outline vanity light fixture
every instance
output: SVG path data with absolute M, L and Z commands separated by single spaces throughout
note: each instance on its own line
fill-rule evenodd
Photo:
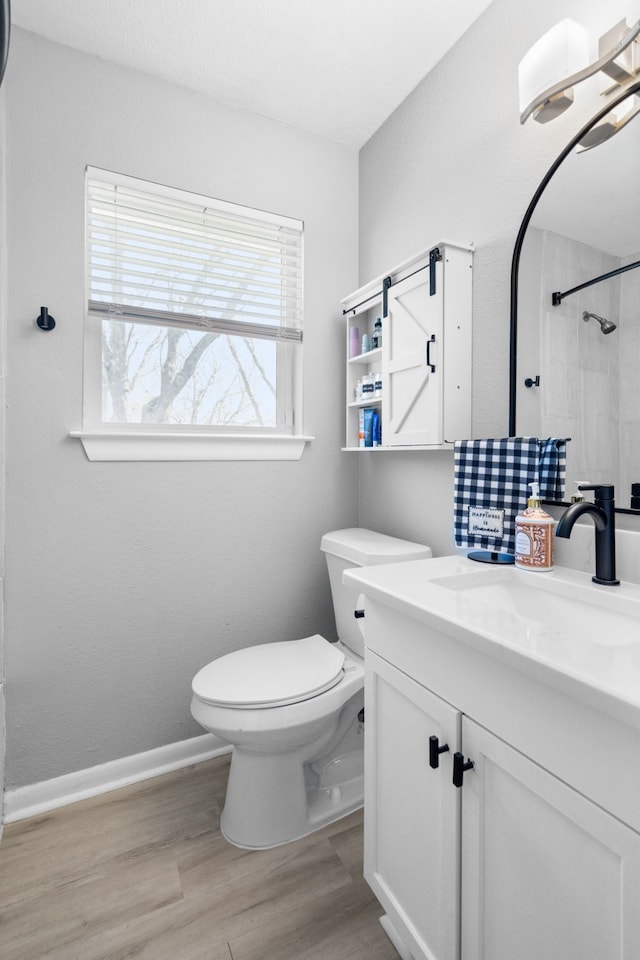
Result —
M 635 117 L 640 113 L 640 102 L 636 102 L 629 110 L 626 103 L 621 104 L 615 108 L 588 132 L 580 141 L 576 149 L 576 153 L 581 153 L 594 147 L 608 140 L 622 129 Z
M 602 93 L 608 94 L 629 82 L 640 72 L 640 51 L 637 39 L 640 32 L 640 21 L 629 27 L 624 19 L 600 38 L 598 59 L 589 64 L 588 55 L 589 39 L 586 29 L 572 20 L 564 20 L 549 31 L 526 53 L 519 66 L 521 124 L 531 116 L 541 124 L 553 119 L 565 111 L 573 103 L 573 86 L 601 71 L 611 82 Z M 597 142 L 602 142 L 627 123 L 631 116 L 626 116 L 623 123 L 607 118 L 609 132 L 599 131 Z M 583 147 L 595 146 L 595 142 Z M 553 81 L 559 75 L 562 79 Z

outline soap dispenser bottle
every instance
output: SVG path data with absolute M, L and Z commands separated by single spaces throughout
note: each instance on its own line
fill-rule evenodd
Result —
M 515 518 L 516 531 L 515 538 L 515 563 L 517 567 L 532 571 L 547 571 L 553 569 L 553 518 L 542 508 L 539 493 L 539 484 L 534 481 L 531 485 L 531 495 L 528 500 L 527 508 Z
M 582 494 L 582 488 L 584 485 L 588 485 L 587 481 L 574 481 L 575 490 L 573 494 L 570 499 L 572 503 L 583 502 L 585 498 Z

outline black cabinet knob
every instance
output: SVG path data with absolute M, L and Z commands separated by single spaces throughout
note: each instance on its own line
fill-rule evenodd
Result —
M 436 769 L 439 767 L 439 756 L 441 753 L 448 752 L 450 748 L 447 744 L 440 746 L 438 736 L 432 735 L 429 739 L 429 764 L 431 768 Z
M 471 759 L 465 762 L 463 753 L 455 752 L 453 759 L 453 784 L 458 788 L 462 787 L 464 772 L 474 768 L 474 763 Z

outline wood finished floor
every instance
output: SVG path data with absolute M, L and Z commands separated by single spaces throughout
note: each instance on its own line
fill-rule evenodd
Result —
M 228 844 L 219 831 L 219 821 L 226 785 L 229 757 L 223 757 L 53 811 L 48 814 L 5 826 L 0 848 L 0 957 L 4 960 L 285 960 L 399 960 L 378 922 L 382 910 L 362 877 L 362 818 L 361 811 L 294 843 L 265 851 L 243 851 Z

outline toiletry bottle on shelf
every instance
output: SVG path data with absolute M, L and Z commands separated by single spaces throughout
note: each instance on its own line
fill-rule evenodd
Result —
M 372 349 L 378 348 L 382 348 L 382 320 L 378 317 L 375 322 L 373 334 L 371 344 Z
M 364 440 L 364 447 L 374 447 L 373 436 L 373 421 L 374 415 L 377 411 L 372 408 L 365 407 L 363 410 Z
M 539 484 L 535 482 L 530 484 L 531 488 L 531 496 L 528 500 L 527 508 L 515 518 L 515 563 L 517 567 L 532 571 L 547 571 L 553 568 L 553 518 L 542 508 L 539 493 Z
M 372 447 L 381 447 L 381 420 L 379 410 L 374 410 L 372 420 Z
M 375 382 L 373 373 L 369 372 L 362 379 L 362 393 L 361 400 L 370 401 L 373 399 L 374 395 Z

